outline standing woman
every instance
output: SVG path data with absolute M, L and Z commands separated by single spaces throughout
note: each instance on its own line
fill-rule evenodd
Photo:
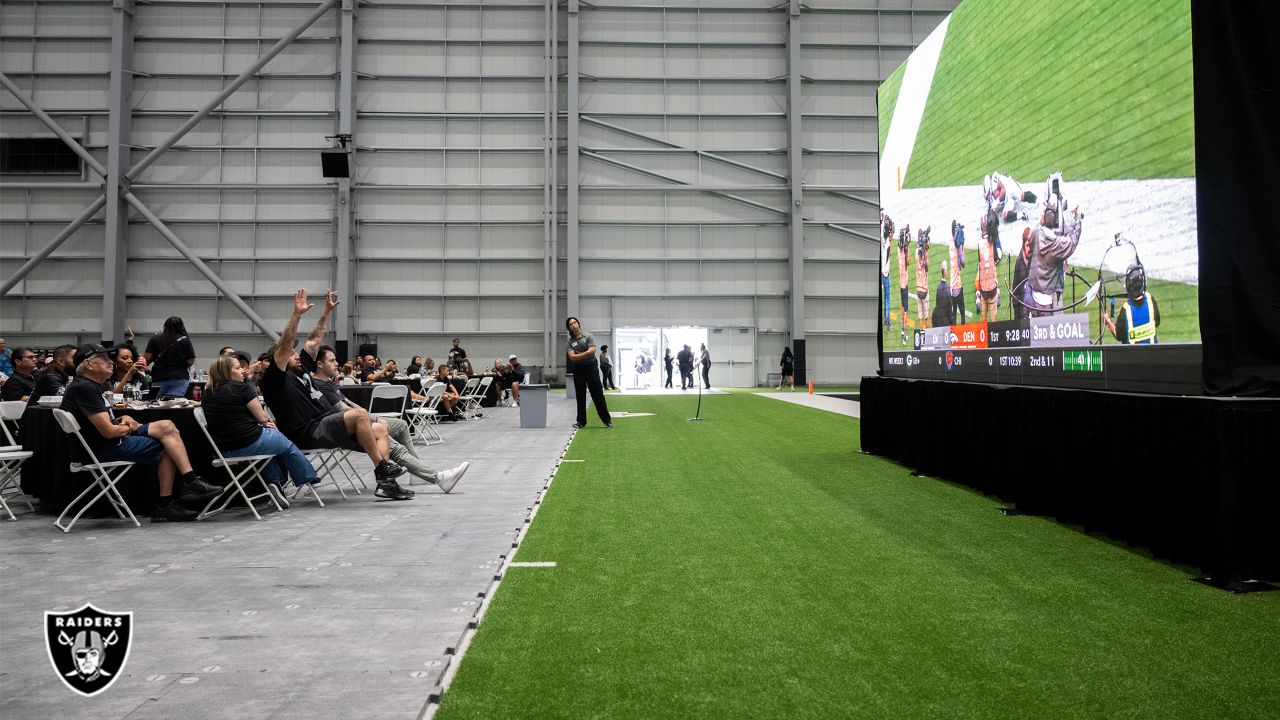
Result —
M 189 369 L 194 364 L 196 355 L 187 333 L 184 322 L 180 317 L 172 316 L 165 321 L 162 332 L 152 337 L 148 342 L 144 355 L 148 365 L 152 370 L 152 386 L 158 388 L 159 396 L 185 397 L 189 379 Z
M 613 364 L 608 354 L 609 346 L 603 344 L 600 348 L 600 356 L 599 360 L 603 377 L 602 386 L 605 389 L 616 389 L 613 380 Z
M 613 429 L 600 378 L 597 357 L 597 348 L 593 336 L 582 329 L 578 318 L 570 316 L 565 322 L 568 333 L 567 352 L 573 374 L 576 393 L 577 413 L 575 428 L 582 428 L 586 426 L 586 394 L 588 390 L 600 419 L 606 428 Z
M 665 388 L 672 388 L 672 378 L 674 358 L 669 347 L 666 347 L 664 358 L 665 371 L 666 375 Z
M 777 389 L 781 390 L 784 384 L 788 385 L 793 391 L 794 387 L 794 361 L 792 352 L 789 346 L 784 348 L 781 358 L 781 375 L 779 385 Z

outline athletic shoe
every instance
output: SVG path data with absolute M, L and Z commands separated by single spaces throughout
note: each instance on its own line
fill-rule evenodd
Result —
M 283 491 L 280 485 L 273 483 L 267 483 L 269 493 L 280 507 L 282 509 L 289 509 L 290 505 L 288 500 Z
M 224 488 L 210 484 L 197 475 L 194 479 L 184 485 L 180 498 L 182 502 L 206 502 L 218 496 L 223 492 Z
M 378 482 L 375 492 L 375 497 L 397 500 L 407 500 L 414 497 L 413 493 L 404 489 L 392 478 L 387 480 Z
M 440 472 L 437 475 L 436 483 L 440 490 L 446 494 L 450 493 L 465 473 L 469 467 L 469 462 L 464 462 L 457 466 Z
M 606 423 L 605 426 L 606 429 L 612 429 L 615 427 L 611 424 L 613 423 Z
M 388 460 L 383 460 L 375 469 L 375 478 L 379 485 L 402 475 L 406 472 L 405 468 Z
M 166 505 L 157 505 L 154 510 L 151 520 L 154 523 L 169 522 L 185 522 L 195 520 L 198 515 L 196 511 L 191 510 L 184 507 L 178 502 L 171 501 Z
M 575 422 L 572 426 L 575 429 L 581 429 L 585 427 L 585 425 L 579 424 Z

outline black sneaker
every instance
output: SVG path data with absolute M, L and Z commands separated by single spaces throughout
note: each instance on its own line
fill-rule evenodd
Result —
M 184 485 L 180 498 L 184 502 L 205 502 L 218 496 L 223 492 L 224 488 L 209 483 L 197 475 L 195 478 Z
M 615 427 L 611 424 L 613 423 L 606 423 L 605 426 L 606 429 L 612 429 Z
M 170 502 L 166 505 L 156 505 L 151 520 L 154 523 L 169 522 L 186 522 L 196 520 L 198 513 L 184 507 L 178 502 Z
M 375 469 L 375 477 L 379 485 L 383 483 L 406 473 L 406 469 L 388 460 L 383 460 Z
M 407 500 L 414 497 L 414 493 L 404 489 L 393 479 L 383 480 L 378 482 L 375 492 L 375 497 L 397 500 Z
M 585 425 L 581 424 L 575 422 L 572 426 L 575 429 L 581 429 L 585 427 Z

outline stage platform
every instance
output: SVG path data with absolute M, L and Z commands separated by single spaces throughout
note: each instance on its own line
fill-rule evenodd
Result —
M 1266 452 L 1280 436 L 1280 399 L 1184 397 L 876 377 L 866 377 L 861 383 L 861 446 L 864 451 L 894 459 L 923 475 L 962 483 L 1012 505 L 1020 513 L 1042 515 L 1148 549 L 1158 557 L 1194 567 L 1220 585 L 1236 585 L 1250 579 L 1280 579 L 1280 532 L 1274 518 L 1280 515 L 1280 493 L 1274 459 Z
M 469 459 L 471 470 L 449 496 L 417 480 L 411 485 L 418 497 L 404 502 L 374 500 L 372 492 L 342 500 L 330 483 L 320 492 L 327 508 L 299 499 L 290 509 L 257 522 L 243 508 L 200 522 L 135 526 L 119 520 L 81 520 L 68 535 L 54 528 L 52 516 L 29 512 L 20 500 L 17 522 L 0 521 L 0 615 L 3 619 L 0 685 L 4 717 L 123 718 L 407 718 L 418 718 L 455 658 L 451 653 L 472 621 L 501 564 L 572 436 L 573 403 L 549 402 L 547 429 L 520 429 L 517 408 L 490 408 L 481 421 L 441 424 L 446 443 L 419 451 L 429 464 L 443 468 Z M 103 694 L 89 700 L 75 695 L 55 676 L 45 649 L 44 610 L 76 610 L 87 601 L 104 610 L 134 612 L 134 639 L 124 674 Z M 356 467 L 371 477 L 368 459 L 359 457 Z

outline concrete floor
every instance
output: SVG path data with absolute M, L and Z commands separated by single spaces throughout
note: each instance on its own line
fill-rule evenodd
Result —
M 197 523 L 134 526 L 118 520 L 81 520 L 68 535 L 54 529 L 52 516 L 22 512 L 17 521 L 0 523 L 0 717 L 11 718 L 418 718 L 455 660 L 456 649 L 571 437 L 574 403 L 551 396 L 546 429 L 519 429 L 518 408 L 492 408 L 481 421 L 441 425 L 447 442 L 419 451 L 429 463 L 442 468 L 469 459 L 470 470 L 450 496 L 416 481 L 414 501 L 376 501 L 370 492 L 343 501 L 330 484 L 320 492 L 328 507 L 297 499 L 291 509 L 256 522 L 243 508 Z M 92 699 L 73 694 L 56 676 L 45 649 L 43 612 L 76 610 L 87 601 L 106 611 L 134 611 L 134 638 L 127 663 L 115 685 Z M 356 467 L 371 477 L 370 461 L 360 457 Z
M 852 417 L 860 417 L 860 402 L 842 399 L 820 394 L 810 394 L 802 389 L 793 391 L 771 392 L 757 393 L 757 396 L 773 399 L 823 410 Z

